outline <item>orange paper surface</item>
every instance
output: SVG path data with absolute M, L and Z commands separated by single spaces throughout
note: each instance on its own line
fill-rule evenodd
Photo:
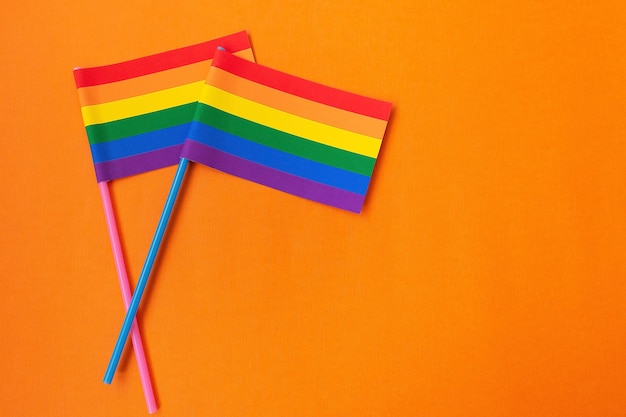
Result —
M 626 117 L 626 10 L 621 2 L 560 2 L 287 1 L 173 2 L 169 1 L 43 2 L 28 0 L 9 4 L 0 11 L 2 190 L 0 209 L 0 416 L 131 416 L 147 415 L 132 351 L 127 348 L 112 386 L 100 382 L 124 313 L 72 72 L 74 66 L 102 65 L 198 42 L 247 28 L 259 63 L 314 81 L 395 103 L 362 215 L 358 216 L 271 190 L 201 166 L 191 166 L 138 317 L 162 417 L 175 416 L 614 416 L 626 414 L 626 217 Z M 111 189 L 131 279 L 137 279 L 175 171 L 173 167 L 113 182 Z

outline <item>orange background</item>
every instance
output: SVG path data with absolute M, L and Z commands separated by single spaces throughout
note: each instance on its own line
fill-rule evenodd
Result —
M 147 415 L 133 353 L 127 348 L 112 386 L 100 382 L 124 315 L 101 204 L 72 75 L 73 66 L 101 65 L 195 43 L 247 28 L 259 63 L 316 81 L 395 103 L 394 110 L 364 210 L 360 216 L 294 197 L 197 165 L 190 169 L 140 312 L 140 323 L 162 416 L 617 416 L 626 414 L 626 116 L 626 11 L 622 2 L 557 1 L 543 2 L 354 0 L 312 1 L 165 1 L 49 2 L 15 1 L 0 8 L 0 121 L 2 197 L 0 207 L 0 416 L 126 416 Z M 130 277 L 137 279 L 174 173 L 174 167 L 113 182 L 112 189 Z

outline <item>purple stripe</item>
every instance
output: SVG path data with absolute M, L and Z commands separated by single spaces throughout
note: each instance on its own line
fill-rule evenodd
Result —
M 364 196 L 303 178 L 240 158 L 192 140 L 186 139 L 181 156 L 206 165 L 227 173 L 301 197 L 357 213 L 361 212 Z
M 95 164 L 96 176 L 98 182 L 107 181 L 141 173 L 178 164 L 182 147 L 182 144 L 172 146 L 123 158 Z

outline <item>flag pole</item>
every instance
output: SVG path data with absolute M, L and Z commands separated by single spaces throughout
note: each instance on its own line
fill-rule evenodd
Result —
M 123 254 L 108 185 L 108 181 L 103 181 L 98 183 L 99 188 L 104 210 L 109 237 L 113 252 L 114 260 L 125 309 L 128 309 L 132 296 Z M 141 337 L 136 320 L 133 320 L 131 328 L 131 338 L 138 366 L 140 378 L 148 411 L 151 414 L 157 411 L 157 406 Z
M 136 287 L 129 304 L 124 321 L 117 340 L 103 379 L 104 383 L 111 384 L 114 375 L 136 314 L 153 266 L 168 222 L 188 165 L 189 160 L 181 157 L 178 166 L 156 230 Z

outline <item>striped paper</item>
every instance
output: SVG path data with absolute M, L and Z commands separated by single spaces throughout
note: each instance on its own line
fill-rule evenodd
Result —
M 391 111 L 391 103 L 365 97 L 315 83 L 247 61 L 225 51 L 217 51 L 201 94 L 188 137 L 184 144 L 181 156 L 231 174 L 298 196 L 357 213 L 361 211 Z
M 115 64 L 86 68 L 78 68 L 73 71 L 81 105 L 81 111 L 89 142 L 98 182 L 107 181 L 177 164 L 179 160 L 183 143 L 190 128 L 197 102 L 203 87 L 215 52 L 219 46 L 245 59 L 255 60 L 246 31 L 237 33 L 198 44 Z

